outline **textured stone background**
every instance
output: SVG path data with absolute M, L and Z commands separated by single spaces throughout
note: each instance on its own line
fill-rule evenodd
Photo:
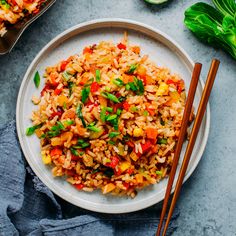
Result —
M 183 26 L 184 10 L 197 0 L 174 0 L 162 7 L 152 6 L 147 5 L 141 0 L 73 0 L 57 0 L 55 5 L 26 30 L 14 49 L 10 54 L 0 57 L 0 80 L 1 84 L 0 89 L 0 120 L 1 124 L 5 123 L 14 118 L 17 95 L 21 82 L 23 76 L 28 66 L 38 52 L 43 46 L 57 35 L 66 29 L 78 23 L 97 18 L 112 17 L 126 18 L 136 20 L 153 26 L 165 32 L 175 39 L 187 52 L 196 61 L 203 63 L 203 78 L 205 77 L 210 64 L 211 59 L 214 57 L 221 59 L 221 66 L 216 81 L 210 101 L 211 107 L 211 127 L 210 134 L 207 146 L 201 162 L 192 176 L 183 187 L 181 198 L 178 203 L 178 207 L 180 210 L 180 217 L 177 218 L 178 226 L 173 235 L 176 236 L 194 235 L 203 236 L 236 236 L 236 230 L 236 136 L 236 62 L 229 56 L 221 50 L 216 50 L 197 41 L 189 31 Z

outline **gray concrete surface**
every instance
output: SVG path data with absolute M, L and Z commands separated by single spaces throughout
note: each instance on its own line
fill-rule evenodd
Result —
M 236 114 L 236 62 L 228 55 L 222 51 L 204 45 L 195 39 L 195 37 L 183 26 L 184 10 L 197 0 L 174 0 L 165 6 L 159 7 L 146 5 L 142 0 L 121 0 L 117 1 L 113 0 L 109 1 L 103 0 L 57 0 L 55 5 L 26 30 L 18 43 L 11 53 L 0 58 L 0 67 L 1 71 L 0 76 L 0 120 L 1 124 L 5 123 L 14 118 L 17 95 L 21 82 L 23 76 L 28 66 L 38 52 L 43 46 L 57 35 L 66 29 L 78 23 L 97 18 L 112 17 L 116 17 L 132 19 L 149 24 L 165 32 L 175 39 L 189 54 L 194 60 L 203 63 L 203 77 L 205 77 L 210 64 L 211 59 L 214 57 L 221 59 L 221 64 L 218 76 L 210 99 L 211 109 L 211 128 L 208 143 L 202 159 L 199 165 L 194 173 L 184 186 L 181 194 L 181 198 L 178 203 L 178 209 L 180 209 L 180 215 L 177 220 L 178 226 L 173 235 L 178 236 L 196 235 L 201 236 L 236 236 L 236 230 Z

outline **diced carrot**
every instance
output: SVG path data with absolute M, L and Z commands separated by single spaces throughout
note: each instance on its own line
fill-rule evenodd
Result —
M 130 157 L 133 161 L 137 161 L 139 159 L 139 155 L 137 155 L 133 150 L 130 155 Z
M 57 95 L 58 95 L 62 92 L 63 88 L 62 86 L 61 88 L 57 88 L 54 90 L 54 94 Z
M 140 47 L 138 46 L 133 46 L 132 49 L 133 52 L 137 54 L 140 54 Z
M 91 54 L 93 53 L 93 50 L 91 48 L 87 47 L 86 46 L 83 50 L 83 54 L 88 54 L 86 53 Z
M 107 107 L 107 99 L 102 96 L 98 96 L 98 97 L 100 104 L 101 107 Z
M 51 139 L 51 145 L 54 146 L 58 146 L 62 145 L 62 141 L 61 138 L 57 137 L 55 137 Z
M 118 43 L 120 44 L 117 44 L 117 47 L 121 50 L 122 49 L 126 50 L 126 45 L 122 43 Z
M 140 65 L 137 69 L 137 74 L 140 76 L 145 76 L 146 74 L 146 68 L 142 65 Z
M 146 128 L 145 132 L 146 131 L 147 138 L 156 140 L 158 133 L 157 129 L 151 127 L 147 127 L 149 128 Z
M 60 155 L 58 156 L 62 155 L 62 150 L 59 148 L 55 148 L 50 151 L 50 156 L 51 156 Z
M 79 83 L 81 85 L 82 85 L 86 84 L 89 78 L 86 73 L 84 73 Z
M 133 82 L 134 81 L 133 76 L 134 75 L 130 75 L 124 74 L 123 76 L 122 74 L 122 79 L 125 84 L 127 84 L 129 82 Z
M 136 174 L 135 176 L 137 183 L 143 183 L 143 175 L 140 174 Z

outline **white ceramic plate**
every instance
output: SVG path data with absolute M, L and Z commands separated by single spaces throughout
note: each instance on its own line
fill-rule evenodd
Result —
M 32 125 L 30 119 L 31 112 L 36 108 L 31 101 L 32 95 L 38 95 L 44 85 L 42 78 L 40 88 L 36 89 L 33 82 L 34 75 L 37 70 L 42 75 L 46 66 L 51 65 L 76 53 L 80 53 L 85 46 L 97 43 L 102 40 L 112 40 L 117 43 L 122 39 L 124 31 L 128 31 L 129 39 L 131 43 L 140 45 L 142 54 L 148 54 L 158 65 L 169 67 L 171 71 L 180 74 L 186 83 L 187 91 L 189 86 L 191 78 L 191 72 L 193 68 L 193 62 L 182 48 L 168 36 L 164 33 L 147 25 L 129 20 L 119 19 L 104 19 L 83 23 L 69 29 L 58 36 L 46 45 L 38 54 L 29 67 L 25 75 L 21 85 L 18 97 L 16 114 L 17 116 L 17 130 L 22 149 L 29 164 L 38 177 L 56 194 L 62 198 L 73 204 L 86 209 L 98 212 L 109 213 L 122 213 L 136 211 L 150 206 L 163 200 L 165 191 L 167 184 L 167 178 L 158 184 L 148 187 L 138 193 L 137 197 L 133 199 L 125 197 L 115 197 L 106 195 L 102 195 L 99 191 L 89 193 L 78 191 L 72 186 L 61 178 L 54 178 L 51 173 L 50 168 L 44 165 L 41 160 L 39 140 L 35 135 L 28 137 L 25 134 L 26 128 Z M 186 176 L 185 180 L 190 176 L 196 167 L 203 153 L 208 137 L 210 121 L 210 111 L 208 106 L 206 114 L 203 120 Z M 197 89 L 195 103 L 195 107 L 199 102 L 203 84 L 202 80 Z

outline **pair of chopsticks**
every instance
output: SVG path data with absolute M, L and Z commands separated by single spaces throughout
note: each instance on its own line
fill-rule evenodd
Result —
M 201 98 L 198 108 L 194 124 L 191 133 L 184 157 L 179 174 L 173 196 L 170 206 L 165 225 L 163 231 L 162 236 L 165 236 L 170 221 L 179 195 L 184 178 L 190 159 L 198 133 L 206 108 L 209 98 L 214 82 L 218 69 L 220 61 L 216 59 L 213 59 L 211 65 L 210 70 L 209 70 L 206 82 Z M 176 148 L 167 187 L 163 204 L 160 220 L 156 234 L 156 236 L 160 236 L 161 234 L 164 218 L 166 214 L 168 203 L 171 193 L 172 186 L 173 184 L 180 155 L 183 143 L 185 139 L 187 131 L 189 121 L 191 113 L 195 94 L 200 75 L 202 64 L 196 62 L 193 72 L 187 99 L 182 121 L 179 137 Z

